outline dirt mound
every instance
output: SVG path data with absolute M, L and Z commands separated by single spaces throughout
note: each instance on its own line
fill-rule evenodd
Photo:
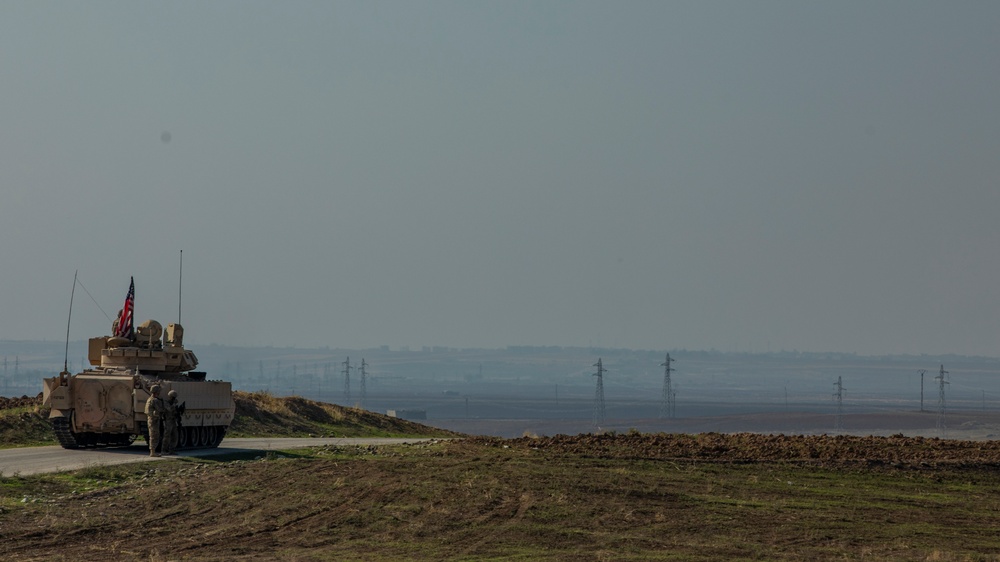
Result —
M 24 395 L 19 398 L 11 397 L 9 398 L 0 396 L 0 410 L 36 406 L 41 406 L 42 402 L 42 393 L 39 393 L 36 397 L 31 397 Z
M 748 463 L 761 462 L 798 462 L 835 465 L 856 464 L 873 466 L 886 465 L 897 467 L 1000 467 L 1000 441 L 965 441 L 897 435 L 886 437 L 871 436 L 865 437 L 841 435 L 837 436 L 767 435 L 749 433 L 660 434 L 634 434 L 558 436 L 537 438 L 527 437 L 506 440 L 495 438 L 471 438 L 470 442 L 498 447 L 518 447 L 593 458 L 663 460 L 685 460 Z

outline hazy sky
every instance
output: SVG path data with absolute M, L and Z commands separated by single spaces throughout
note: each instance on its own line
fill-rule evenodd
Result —
M 183 320 L 189 344 L 359 347 L 557 345 L 662 349 L 777 350 L 1000 355 L 1000 2 L 742 2 L 513 2 L 239 2 L 2 2 L 0 13 L 0 339 L 64 339 L 74 270 L 95 300 L 77 289 L 71 335 L 74 340 L 107 333 L 113 316 L 135 276 L 138 320 L 176 321 L 179 251 L 184 250 Z

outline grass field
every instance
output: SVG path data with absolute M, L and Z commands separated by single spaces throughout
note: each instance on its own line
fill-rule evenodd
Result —
M 179 459 L 163 463 L 97 467 L 74 473 L 0 480 L 0 558 L 24 560 L 97 559 L 180 560 L 444 560 L 1000 560 L 1000 481 L 991 444 L 883 438 L 790 438 L 782 448 L 774 437 L 761 441 L 749 436 L 661 436 L 632 434 L 507 440 L 478 438 L 394 447 L 327 447 L 236 459 L 213 460 Z M 776 461 L 766 451 L 793 451 Z

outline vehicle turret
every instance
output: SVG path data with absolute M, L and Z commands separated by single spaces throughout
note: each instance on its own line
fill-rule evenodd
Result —
M 147 320 L 138 326 L 132 338 L 109 336 L 90 338 L 89 343 L 88 360 L 92 366 L 108 369 L 131 369 L 144 373 L 181 373 L 193 370 L 198 364 L 197 358 L 193 352 L 183 347 L 183 328 L 180 324 L 170 323 L 164 331 L 160 323 L 154 320 Z

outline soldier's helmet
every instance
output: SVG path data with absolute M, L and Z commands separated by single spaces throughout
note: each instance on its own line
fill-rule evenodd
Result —
M 176 390 L 170 390 L 168 393 L 168 397 L 171 398 L 176 398 L 178 394 Z
M 153 384 L 150 388 L 150 393 L 154 395 L 158 394 L 162 388 L 158 385 Z

